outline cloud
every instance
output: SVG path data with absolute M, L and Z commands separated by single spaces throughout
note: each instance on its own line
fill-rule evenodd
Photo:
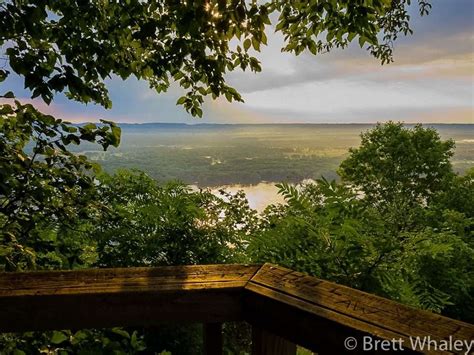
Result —
M 472 80 L 474 37 L 474 3 L 470 0 L 434 0 L 431 15 L 420 18 L 416 3 L 411 8 L 411 19 L 415 34 L 407 37 L 401 36 L 395 45 L 394 63 L 383 66 L 366 51 L 354 43 L 344 50 L 335 50 L 331 53 L 315 56 L 305 53 L 297 57 L 289 53 L 280 53 L 285 41 L 280 33 L 268 33 L 269 43 L 257 56 L 262 62 L 263 72 L 258 74 L 234 72 L 228 76 L 229 82 L 245 94 L 264 90 L 287 87 L 298 84 L 325 81 L 329 79 L 345 78 L 358 80 L 362 77 L 366 80 L 380 81 L 385 80 L 415 80 L 432 77 Z
M 112 110 L 106 110 L 97 105 L 84 105 L 70 101 L 62 95 L 57 95 L 53 104 L 47 106 L 35 100 L 45 112 L 74 121 L 95 120 L 102 118 L 125 122 L 182 122 L 191 123 L 206 122 L 229 123 L 304 122 L 370 122 L 389 119 L 430 122 L 473 122 L 474 82 L 473 74 L 474 22 L 474 0 L 432 0 L 433 8 L 429 17 L 419 18 L 415 4 L 411 7 L 412 23 L 415 32 L 413 36 L 402 37 L 395 43 L 395 63 L 383 66 L 355 43 L 345 50 L 336 50 L 328 54 L 315 56 L 305 53 L 297 57 L 292 54 L 279 52 L 284 42 L 281 34 L 268 33 L 269 44 L 256 56 L 262 60 L 263 72 L 258 74 L 237 71 L 227 74 L 228 82 L 242 93 L 246 103 L 228 103 L 221 98 L 216 101 L 206 100 L 204 107 L 204 118 L 200 120 L 192 119 L 176 101 L 184 92 L 176 86 L 172 86 L 167 94 L 158 94 L 149 88 L 147 83 L 132 79 L 123 81 L 119 78 L 113 78 L 107 82 L 113 104 Z M 1 85 L 1 89 L 12 90 L 26 101 L 30 94 L 23 88 L 23 79 L 13 76 Z
M 469 84 L 437 82 L 435 86 L 432 82 L 420 82 L 415 85 L 413 83 L 397 82 L 386 83 L 382 82 L 337 80 L 333 79 L 316 83 L 305 83 L 287 87 L 256 92 L 246 95 L 246 106 L 256 111 L 277 117 L 279 121 L 287 117 L 305 122 L 372 122 L 380 120 L 396 118 L 402 120 L 409 116 L 414 117 L 410 112 L 419 118 L 421 113 L 436 110 L 466 110 L 472 108 L 472 97 Z
M 473 73 L 474 24 L 472 11 L 462 11 L 473 7 L 473 2 L 463 0 L 441 1 L 434 0 L 431 16 L 420 19 L 412 8 L 414 34 L 402 39 L 396 43 L 394 63 L 382 66 L 364 50 L 353 44 L 345 51 L 337 50 L 328 54 L 315 56 L 305 53 L 298 57 L 280 51 L 284 39 L 278 34 L 269 35 L 269 44 L 259 56 L 262 60 L 263 72 L 257 75 L 232 73 L 228 80 L 243 93 L 247 109 L 272 117 L 279 122 L 369 122 L 392 119 L 411 121 L 421 121 L 474 122 L 472 115 L 474 98 Z

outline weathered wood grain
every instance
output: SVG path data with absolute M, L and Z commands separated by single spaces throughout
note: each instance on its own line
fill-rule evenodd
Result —
M 274 328 L 277 320 L 269 314 L 271 309 L 287 309 L 288 315 L 291 319 L 291 312 L 302 313 L 300 317 L 307 318 L 306 328 L 313 323 L 314 335 L 308 334 L 307 329 L 303 329 L 302 322 L 292 321 L 299 330 L 289 328 L 288 333 L 295 333 L 299 340 L 315 347 L 323 345 L 317 339 L 326 326 L 335 329 L 331 331 L 342 335 L 333 341 L 340 344 L 342 338 L 349 336 L 351 332 L 359 337 L 369 334 L 381 339 L 402 339 L 405 346 L 411 345 L 410 337 L 429 337 L 437 342 L 449 339 L 468 341 L 474 339 L 474 326 L 469 324 L 424 311 L 414 309 L 380 297 L 316 278 L 297 272 L 270 264 L 264 264 L 246 286 L 247 293 L 245 300 L 246 317 L 252 317 L 251 312 L 262 312 L 268 308 L 267 313 L 260 318 L 270 317 L 269 326 Z M 280 323 L 290 323 L 282 319 L 283 313 L 279 312 Z M 260 303 L 258 307 L 254 305 Z
M 142 290 L 147 289 L 166 290 L 180 287 L 184 289 L 215 288 L 240 285 L 246 283 L 259 267 L 254 265 L 224 264 L 222 265 L 171 266 L 149 268 L 92 269 L 68 271 L 40 271 L 34 272 L 0 273 L 0 297 L 5 296 L 35 295 L 101 292 L 106 289 L 110 292 L 116 291 L 120 292 L 124 287 L 128 291 L 135 289 Z
M 288 341 L 304 346 L 321 354 L 342 354 L 347 352 L 343 341 L 348 337 L 353 337 L 360 342 L 368 335 L 377 340 L 402 339 L 405 353 L 413 353 L 409 337 L 428 337 L 437 342 L 448 339 L 469 341 L 474 339 L 474 326 L 434 314 L 414 309 L 380 297 L 269 264 L 261 266 L 249 265 L 219 265 L 146 268 L 105 269 L 16 273 L 0 273 L 0 332 L 17 331 L 122 326 L 153 326 L 165 322 L 196 322 L 205 323 L 206 343 L 210 351 L 218 352 L 222 342 L 219 323 L 227 321 L 246 320 L 259 329 L 262 336 L 256 335 L 255 352 L 274 348 L 292 352 L 293 347 Z M 364 353 L 359 346 L 352 354 Z M 372 353 L 381 353 L 375 349 Z
M 268 330 L 297 344 L 303 346 L 320 354 L 346 354 L 344 344 L 345 338 L 354 337 L 359 340 L 364 336 L 372 333 L 368 332 L 370 326 L 362 321 L 357 322 L 352 319 L 324 308 L 309 304 L 305 301 L 258 286 L 249 283 L 244 294 L 244 318 L 253 325 Z M 365 354 L 366 352 L 359 352 L 355 349 L 350 354 Z M 399 337 L 399 334 L 391 332 L 392 337 Z M 411 354 L 410 350 L 402 353 Z
M 0 274 L 0 331 L 17 331 L 97 327 L 154 325 L 163 322 L 218 322 L 242 319 L 241 290 L 250 277 L 256 272 L 258 266 L 232 265 L 213 265 L 209 266 L 198 266 L 116 269 L 101 269 L 77 271 L 51 272 L 9 273 Z

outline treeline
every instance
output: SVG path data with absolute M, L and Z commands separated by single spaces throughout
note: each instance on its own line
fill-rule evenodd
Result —
M 70 145 L 84 141 L 96 142 L 105 148 L 119 143 L 120 131 L 112 122 L 76 127 L 42 114 L 29 105 L 16 105 L 0 119 L 0 267 L 3 272 L 39 269 L 60 269 L 252 262 L 272 262 L 395 300 L 399 302 L 474 323 L 474 242 L 473 235 L 474 197 L 474 168 L 462 176 L 454 173 L 450 161 L 454 151 L 454 141 L 442 141 L 435 130 L 422 127 L 406 128 L 400 123 L 381 124 L 362 134 L 360 147 L 352 150 L 339 167 L 340 182 L 321 179 L 314 183 L 297 186 L 284 183 L 278 185 L 286 203 L 268 206 L 261 215 L 250 208 L 243 192 L 232 195 L 223 191 L 219 197 L 206 190 L 196 191 L 179 182 L 161 183 L 138 171 L 122 170 L 113 175 L 107 174 L 84 157 L 70 152 Z M 178 354 L 195 353 L 200 344 L 199 329 L 195 327 L 164 327 L 157 329 L 122 329 L 67 331 L 0 335 L 0 349 L 3 354 L 27 354 L 47 351 L 61 353 L 144 353 L 168 351 Z M 245 353 L 249 348 L 249 335 L 244 325 L 228 324 L 225 328 L 227 353 Z

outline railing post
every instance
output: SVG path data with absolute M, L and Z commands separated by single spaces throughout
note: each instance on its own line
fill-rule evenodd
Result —
M 222 323 L 203 323 L 203 339 L 204 355 L 222 355 L 223 351 Z
M 252 330 L 252 355 L 296 355 L 296 344 L 293 343 L 285 339 L 268 332 L 267 331 L 253 325 Z

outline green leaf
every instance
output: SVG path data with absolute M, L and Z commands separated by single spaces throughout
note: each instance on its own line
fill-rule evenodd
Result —
M 94 124 L 92 123 L 88 123 L 86 124 L 82 127 L 83 129 L 88 131 L 90 130 L 94 130 L 98 127 Z
M 7 98 L 7 99 L 11 99 L 15 98 L 15 96 L 13 92 L 12 91 L 8 91 L 8 92 L 1 96 L 0 97 Z
M 3 115 L 10 114 L 14 113 L 14 111 L 11 105 L 3 104 L 5 105 L 0 105 L 0 115 Z
M 245 39 L 245 40 L 243 44 L 244 49 L 247 51 L 250 47 L 252 43 L 250 39 L 249 38 Z
M 112 332 L 116 334 L 120 335 L 125 338 L 130 339 L 130 334 L 122 328 L 112 328 Z
M 132 347 L 136 349 L 138 346 L 137 333 L 135 330 L 132 334 L 130 343 Z
M 201 108 L 197 107 L 196 108 L 196 113 L 198 117 L 202 118 L 203 112 Z
M 69 337 L 62 332 L 60 331 L 53 331 L 53 333 L 51 339 L 50 338 L 51 343 L 55 344 L 59 344 L 67 340 L 68 338 Z
M 260 42 L 254 37 L 252 37 L 252 44 L 253 48 L 257 51 L 260 51 Z
M 282 30 L 286 25 L 286 21 L 282 20 L 279 22 L 278 23 L 275 28 L 275 32 Z

